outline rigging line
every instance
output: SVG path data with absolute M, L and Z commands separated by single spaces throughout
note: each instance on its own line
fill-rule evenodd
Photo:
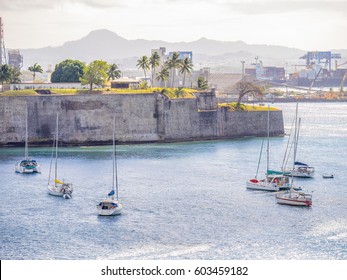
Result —
M 258 162 L 257 171 L 256 172 L 255 179 L 257 179 L 257 177 L 259 169 L 261 158 L 263 149 L 264 143 L 265 138 L 263 138 L 261 148 Z
M 290 152 L 290 150 L 288 154 L 288 149 L 290 141 L 292 137 L 293 128 L 294 126 L 294 122 L 295 118 L 293 118 L 291 126 L 291 128 L 289 136 L 286 147 L 285 153 L 283 158 L 282 167 L 281 166 L 282 171 L 284 171 L 287 165 L 288 160 Z

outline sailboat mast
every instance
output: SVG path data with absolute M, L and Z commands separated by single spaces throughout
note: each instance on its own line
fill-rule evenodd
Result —
M 56 147 L 54 148 L 56 148 L 55 153 L 56 153 L 55 164 L 55 185 L 56 187 L 57 183 L 56 181 L 58 176 L 57 175 L 57 167 L 58 151 L 58 114 L 57 112 L 56 121 L 56 138 L 55 136 L 56 144 L 55 142 Z
M 25 143 L 25 159 L 28 160 L 28 107 L 26 104 L 26 128 Z
M 115 123 L 116 117 L 114 113 L 113 124 L 113 173 L 112 182 L 112 186 L 113 194 L 115 190 L 116 192 L 116 198 L 118 201 L 118 185 L 117 170 L 116 153 L 115 133 Z M 114 199 L 114 195 L 112 195 L 112 199 Z M 116 190 L 115 188 L 116 185 Z
M 260 152 L 259 157 L 257 168 L 256 175 L 255 174 L 255 179 L 257 179 L 259 168 L 262 155 L 263 151 L 264 142 L 264 138 L 263 138 Z
M 296 104 L 295 122 L 294 136 L 293 139 L 294 144 L 293 163 L 292 172 L 294 171 L 295 167 L 296 155 L 297 143 L 296 143 L 298 139 L 297 140 L 298 130 L 298 101 Z M 292 174 L 291 181 L 291 186 L 290 190 L 292 193 L 293 189 L 293 183 L 294 177 Z
M 294 147 L 293 164 L 293 170 L 294 170 L 296 158 L 297 142 L 298 138 L 297 140 L 298 134 L 298 102 L 296 105 L 295 122 L 294 138 L 293 139 L 294 143 Z
M 114 168 L 116 169 L 114 169 L 116 185 L 116 198 L 118 202 L 118 179 L 117 172 L 118 174 L 117 169 L 117 159 L 116 154 L 117 156 L 116 152 L 117 154 L 115 139 L 115 122 L 116 116 L 114 115 L 114 143 L 113 148 L 114 146 Z
M 299 135 L 301 123 L 301 118 L 299 118 L 298 123 L 297 133 L 296 138 L 295 144 L 294 157 L 294 158 L 296 162 L 297 147 L 298 147 Z
M 270 130 L 270 105 L 268 105 L 268 114 L 267 118 L 268 116 L 267 123 L 267 169 L 266 174 L 268 174 L 269 166 L 269 146 Z

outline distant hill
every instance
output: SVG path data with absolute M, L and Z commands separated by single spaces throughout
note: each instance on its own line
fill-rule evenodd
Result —
M 121 68 L 131 71 L 136 70 L 136 61 L 139 56 L 146 55 L 150 55 L 151 49 L 156 49 L 160 47 L 166 47 L 167 51 L 192 51 L 195 68 L 208 67 L 217 71 L 240 71 L 241 67 L 240 61 L 245 60 L 248 65 L 255 61 L 256 56 L 263 61 L 264 65 L 273 66 L 285 66 L 286 62 L 291 61 L 295 61 L 307 51 L 303 50 L 281 46 L 265 45 L 250 45 L 240 41 L 233 42 L 212 40 L 204 38 L 191 42 L 181 42 L 173 43 L 157 40 L 145 40 L 141 39 L 133 40 L 128 40 L 109 30 L 102 29 L 90 32 L 88 35 L 78 40 L 67 42 L 61 46 L 55 47 L 48 47 L 36 49 L 24 49 L 20 50 L 23 55 L 24 61 L 23 71 L 35 63 L 39 63 L 45 70 L 49 64 L 54 65 L 66 59 L 77 59 L 88 63 L 96 59 L 100 59 L 121 64 Z

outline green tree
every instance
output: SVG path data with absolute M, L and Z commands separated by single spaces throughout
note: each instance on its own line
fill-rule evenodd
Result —
M 148 57 L 144 55 L 145 56 L 140 57 L 137 62 L 137 65 L 136 65 L 138 68 L 143 70 L 144 71 L 145 81 L 146 79 L 146 70 L 147 72 L 150 68 Z
M 153 87 L 155 74 L 156 70 L 156 67 L 160 66 L 160 54 L 159 56 L 158 52 L 154 52 L 149 59 L 149 64 L 151 68 L 151 84 Z
M 197 81 L 197 85 L 198 89 L 200 89 L 204 90 L 208 88 L 208 83 L 206 79 L 205 81 L 205 78 L 201 76 L 199 76 Z
M 163 85 L 166 86 L 165 82 L 168 80 L 169 76 L 169 69 L 167 67 L 163 67 L 157 74 L 156 76 L 156 80 L 161 81 L 161 84 L 165 84 Z
M 55 70 L 52 73 L 51 78 L 51 82 L 55 83 L 64 82 L 79 82 L 84 73 L 85 63 L 82 62 L 78 60 L 74 60 L 68 59 L 61 62 L 55 66 Z
M 21 83 L 21 81 L 20 77 L 21 73 L 19 69 L 14 67 L 10 66 L 10 76 L 8 82 L 11 83 L 15 84 L 17 83 Z
M 84 74 L 80 80 L 83 85 L 89 84 L 90 86 L 90 90 L 92 90 L 94 84 L 97 85 L 101 86 L 106 80 L 108 76 L 107 74 L 109 70 L 110 67 L 108 63 L 104 61 L 100 60 L 96 60 L 92 62 L 87 66 L 86 66 L 84 70 Z
M 42 67 L 36 63 L 34 65 L 29 67 L 28 70 L 33 73 L 33 83 L 35 83 L 36 72 L 37 73 L 42 73 L 43 71 Z
M 119 79 L 121 76 L 121 72 L 117 65 L 118 64 L 111 64 L 109 70 L 107 74 L 108 74 L 108 80 L 110 80 Z
M 9 81 L 10 77 L 10 69 L 9 65 L 5 64 L 1 65 L 0 66 L 0 81 L 2 85 L 2 91 L 4 90 L 4 86 L 3 88 L 4 83 Z
M 181 61 L 181 62 L 179 66 L 180 72 L 180 73 L 184 75 L 183 82 L 183 87 L 185 87 L 185 81 L 187 72 L 189 75 L 193 69 L 193 64 L 191 60 L 187 57 Z
M 181 60 L 179 58 L 179 54 L 178 52 L 174 52 L 170 58 L 168 59 L 167 64 L 170 70 L 171 70 L 172 76 L 172 82 L 171 87 L 175 86 L 174 85 L 174 82 L 176 73 L 176 69 L 179 68 L 180 64 L 181 64 Z

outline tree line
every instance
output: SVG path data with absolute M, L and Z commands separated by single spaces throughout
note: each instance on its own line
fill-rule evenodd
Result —
M 117 64 L 110 64 L 102 60 L 95 60 L 88 64 L 88 65 L 78 60 L 66 59 L 56 65 L 51 77 L 51 83 L 70 82 L 81 82 L 82 85 L 88 85 L 91 91 L 94 85 L 102 86 L 106 80 L 113 80 L 122 77 L 122 73 Z M 179 52 L 174 52 L 166 61 L 162 61 L 162 57 L 155 51 L 150 57 L 142 56 L 137 60 L 137 67 L 144 71 L 145 80 L 141 87 L 146 87 L 153 86 L 155 80 L 160 82 L 163 87 L 174 87 L 177 69 L 183 76 L 183 87 L 185 87 L 186 81 L 186 76 L 190 74 L 193 69 L 193 63 L 189 58 L 179 59 Z M 9 65 L 5 64 L 0 66 L 0 81 L 2 85 L 5 83 L 20 83 L 20 71 Z M 36 63 L 27 69 L 32 73 L 34 83 L 36 78 L 36 73 L 43 73 L 43 68 Z M 197 84 L 199 89 L 207 89 L 207 82 L 203 77 L 198 77 Z M 150 84 L 147 83 L 147 74 L 150 73 Z

